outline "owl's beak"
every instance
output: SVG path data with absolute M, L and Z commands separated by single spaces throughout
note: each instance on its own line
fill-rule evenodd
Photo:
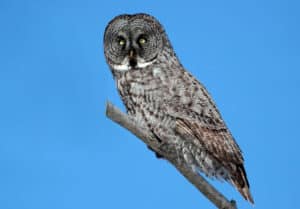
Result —
M 129 52 L 129 57 L 130 59 L 134 58 L 134 50 L 132 48 Z
M 131 67 L 136 67 L 137 63 L 137 61 L 135 53 L 133 49 L 132 48 L 129 52 L 129 63 Z

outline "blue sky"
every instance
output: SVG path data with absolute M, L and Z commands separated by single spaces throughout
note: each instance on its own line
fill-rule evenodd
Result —
M 204 83 L 213 96 L 224 118 L 243 151 L 246 159 L 245 163 L 257 209 L 274 208 L 300 208 L 298 199 L 300 167 L 299 148 L 300 100 L 299 96 L 300 84 L 300 15 L 297 1 L 272 0 L 238 1 L 151 1 L 131 0 L 113 1 L 87 0 L 33 1 L 0 0 L 0 194 L 0 209 L 114 209 L 121 208 L 140 209 L 215 208 L 212 204 L 207 200 L 170 165 L 166 161 L 159 160 L 134 136 L 105 117 L 105 104 L 108 99 L 124 110 L 103 55 L 102 38 L 105 26 L 110 19 L 121 13 L 145 12 L 156 16 L 164 26 L 183 65 Z M 237 200 L 239 208 L 252 208 L 230 185 L 213 181 L 214 185 L 228 197 Z

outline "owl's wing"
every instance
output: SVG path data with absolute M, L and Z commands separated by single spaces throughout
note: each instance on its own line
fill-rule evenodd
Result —
M 192 138 L 196 138 L 202 146 L 206 148 L 208 152 L 220 162 L 228 162 L 238 164 L 243 164 L 243 157 L 240 149 L 224 122 L 212 99 L 206 89 L 198 82 L 194 82 L 193 85 L 183 85 L 169 101 L 165 102 L 165 109 L 169 115 L 176 119 L 177 127 L 178 130 L 184 132 Z M 191 77 L 189 78 L 193 79 L 195 78 Z M 178 87 L 181 84 L 177 84 Z
M 196 83 L 197 87 L 201 91 L 195 92 L 192 97 L 187 94 L 192 91 L 195 87 L 189 89 L 185 89 L 184 93 L 179 93 L 182 95 L 177 97 L 175 96 L 171 102 L 167 104 L 168 106 L 168 112 L 176 121 L 176 131 L 186 140 L 190 140 L 194 142 L 200 143 L 202 147 L 204 147 L 209 155 L 223 166 L 230 174 L 230 181 L 239 191 L 244 197 L 246 199 L 253 203 L 253 201 L 249 189 L 249 184 L 243 164 L 244 160 L 240 149 L 221 117 L 221 116 L 210 96 L 204 87 L 200 83 Z M 184 95 L 188 95 L 185 98 Z
M 190 119 L 184 118 L 176 118 L 176 131 L 181 135 L 187 139 L 192 139 L 196 138 L 200 143 L 206 150 L 216 160 L 229 171 L 230 175 L 230 179 L 231 183 L 235 186 L 245 199 L 253 203 L 254 203 L 253 199 L 250 193 L 249 184 L 243 164 L 243 159 L 241 151 L 226 127 L 213 127 L 210 125 L 206 125 Z
M 183 135 L 197 139 L 203 147 L 205 147 L 207 151 L 219 161 L 222 162 L 228 162 L 238 164 L 242 164 L 244 160 L 243 159 L 241 150 L 235 142 L 233 138 L 228 129 L 224 126 L 214 126 L 210 124 L 206 124 L 202 121 L 200 122 L 193 120 L 189 118 L 185 118 L 177 117 L 176 120 L 176 130 Z

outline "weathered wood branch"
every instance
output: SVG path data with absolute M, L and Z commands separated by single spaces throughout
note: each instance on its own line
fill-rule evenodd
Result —
M 173 165 L 174 165 L 179 172 L 188 180 L 215 205 L 218 209 L 237 209 L 235 201 L 229 201 L 218 191 L 201 176 L 195 173 L 191 170 L 181 165 L 169 154 L 162 151 L 160 145 L 157 140 L 150 137 L 144 129 L 134 122 L 134 120 L 129 116 L 118 109 L 112 104 L 108 102 L 106 108 L 106 116 L 131 132 L 144 142 L 144 143 L 152 148 L 156 152 L 161 155 L 166 159 Z

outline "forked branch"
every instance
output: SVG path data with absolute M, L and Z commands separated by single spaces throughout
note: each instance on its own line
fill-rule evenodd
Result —
M 144 143 L 150 147 L 156 152 L 161 155 L 173 165 L 174 165 L 179 172 L 188 180 L 215 205 L 218 209 L 237 209 L 235 201 L 229 201 L 218 191 L 201 176 L 195 173 L 191 170 L 179 164 L 172 156 L 167 153 L 162 153 L 160 148 L 160 144 L 154 139 L 150 137 L 145 130 L 137 124 L 126 114 L 122 112 L 109 102 L 108 101 L 106 108 L 106 116 L 131 132 L 144 142 Z

